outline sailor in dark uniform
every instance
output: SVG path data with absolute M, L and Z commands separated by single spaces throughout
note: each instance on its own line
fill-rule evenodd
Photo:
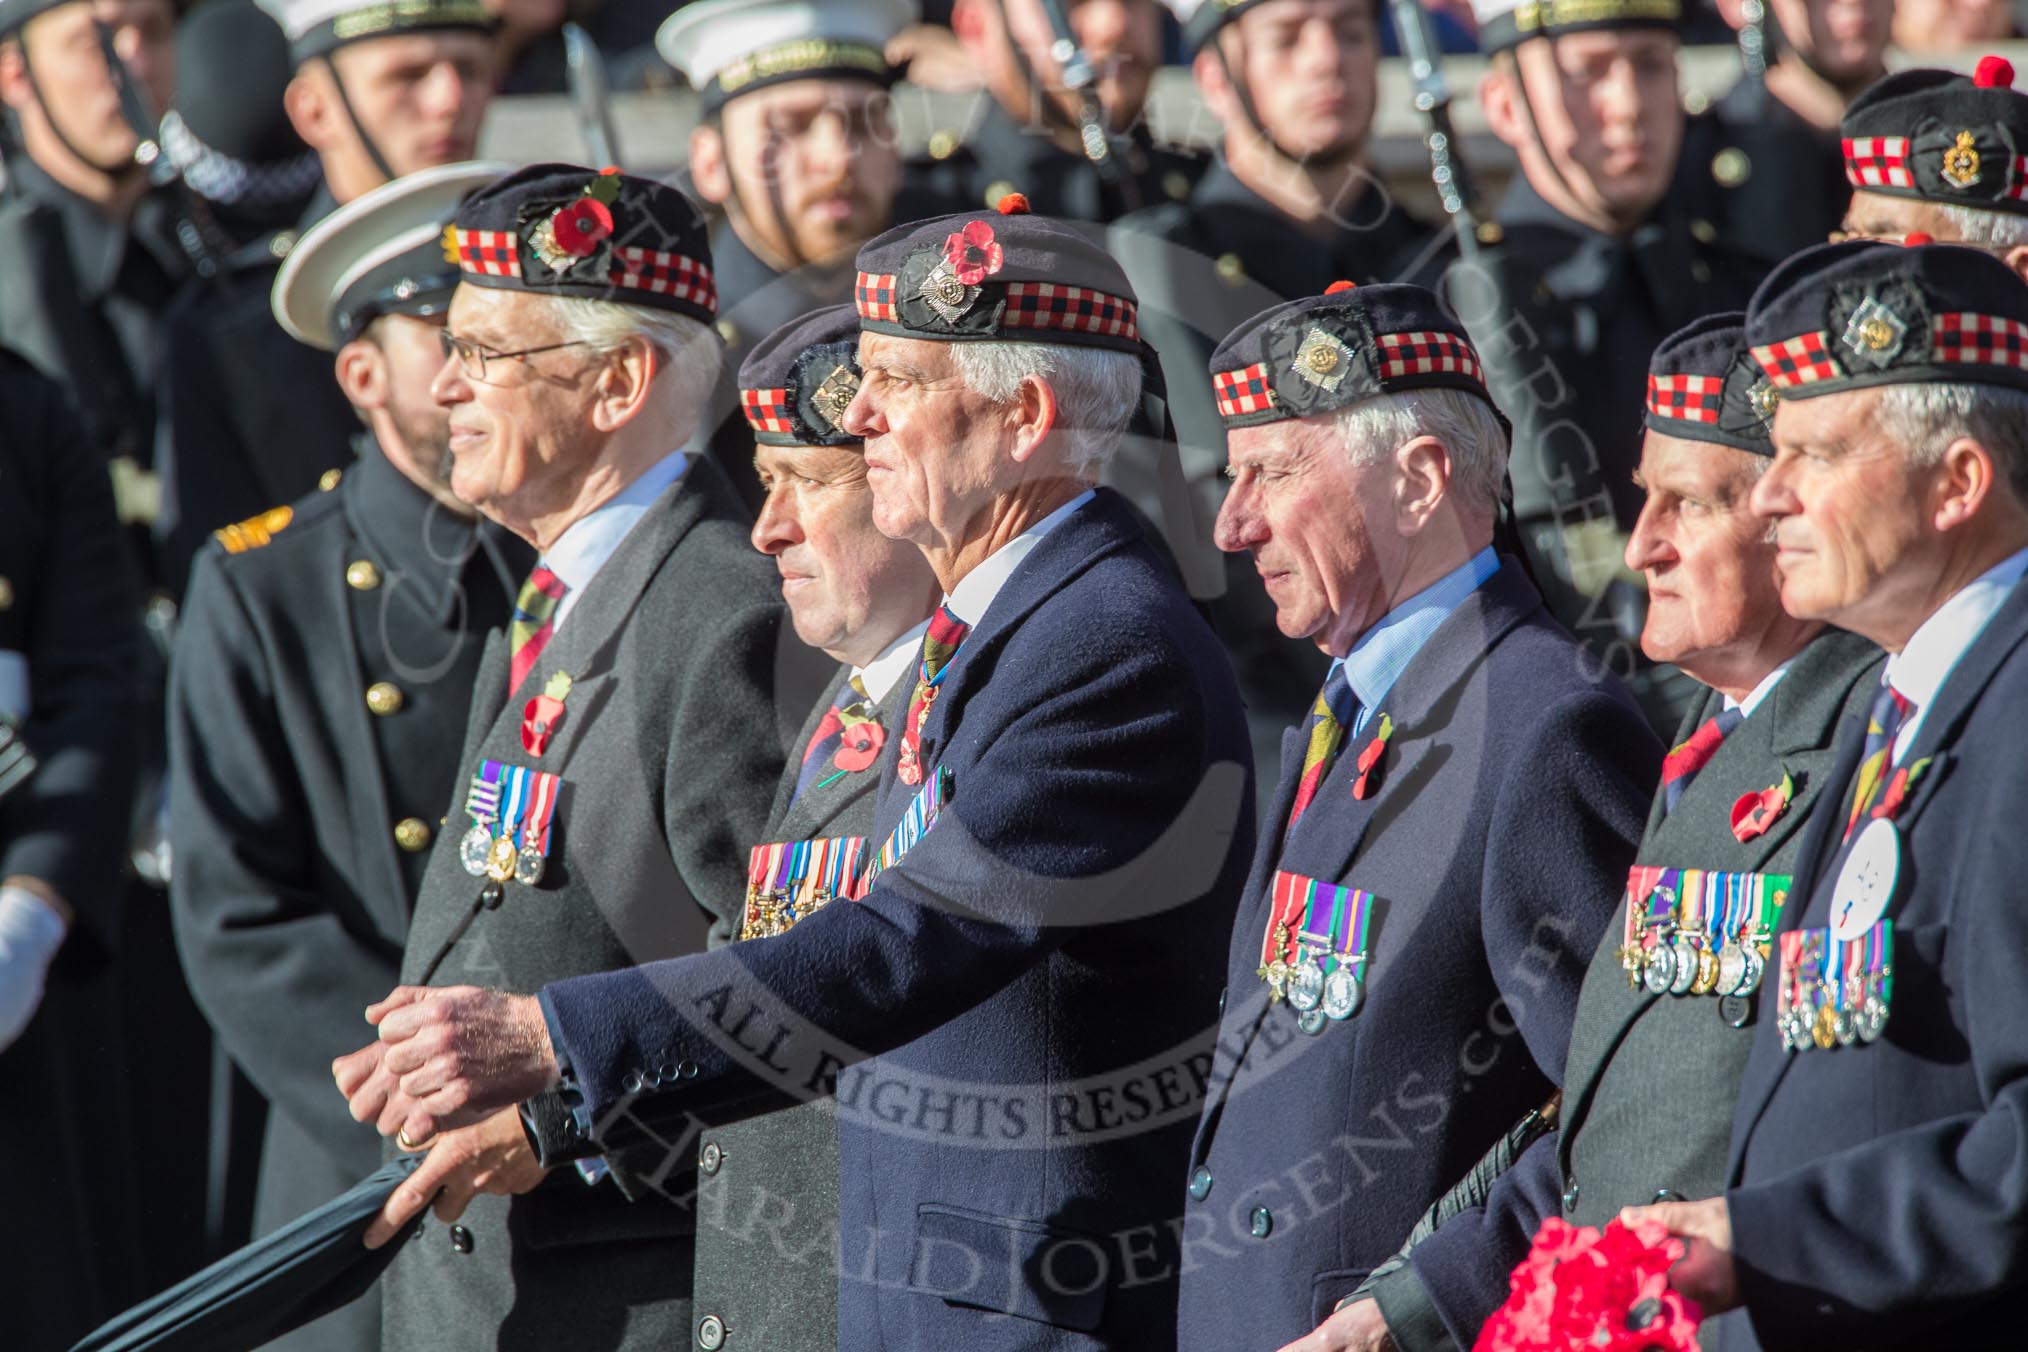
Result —
M 1331 1327 L 1355 1349 L 1383 1323 L 1398 1352 L 1468 1347 L 1508 1291 L 1508 1279 L 1545 1217 L 1602 1227 L 1625 1206 L 1709 1194 L 1722 1186 L 1737 1086 L 1752 1044 L 1755 1018 L 1771 1017 L 1776 988 L 1762 979 L 1809 816 L 1823 805 L 1839 727 L 1864 713 L 1877 691 L 1882 653 L 1865 638 L 1783 613 L 1773 542 L 1750 508 L 1751 491 L 1772 460 L 1770 383 L 1744 347 L 1743 314 L 1705 318 L 1668 339 L 1653 359 L 1641 472 L 1647 503 L 1629 544 L 1629 562 L 1649 575 L 1651 600 L 1642 641 L 1650 656 L 1677 664 L 1707 689 L 1676 735 L 1622 901 L 1623 920 L 1609 924 L 1580 985 L 1554 1132 L 1538 1137 L 1491 1186 L 1462 1184 L 1439 1210 L 1446 1219 L 1344 1305 Z M 1660 888 L 1672 893 L 1658 912 L 1651 905 Z
M 711 236 L 721 335 L 727 345 L 726 377 L 711 409 L 712 454 L 750 507 L 760 505 L 750 461 L 753 442 L 731 378 L 757 341 L 797 317 L 852 299 L 854 252 L 890 224 L 902 166 L 886 92 L 896 76 L 883 49 L 915 16 L 914 0 L 707 0 L 678 8 L 657 33 L 658 48 L 700 94 L 702 120 L 691 134 L 689 170 L 697 195 L 723 213 Z
M 7 0 L 0 4 L 0 94 L 12 116 L 14 145 L 7 147 L 5 196 L 0 198 L 0 256 L 7 260 L 0 286 L 0 340 L 63 385 L 84 420 L 92 442 L 115 468 L 117 499 L 125 521 L 144 522 L 152 517 L 153 438 L 160 318 L 190 264 L 175 236 L 174 193 L 151 185 L 147 170 L 133 159 L 141 141 L 106 88 L 112 78 L 94 28 L 102 11 L 81 0 Z M 124 0 L 107 16 L 126 77 L 158 107 L 166 105 L 173 86 L 172 26 L 176 12 L 168 0 Z
M 755 466 L 767 495 L 752 535 L 755 546 L 775 559 L 797 635 L 844 664 L 810 714 L 791 751 L 763 837 L 754 847 L 742 940 L 771 940 L 810 913 L 769 895 L 774 879 L 752 882 L 753 868 L 765 873 L 770 850 L 803 842 L 864 840 L 872 828 L 876 787 L 898 744 L 925 628 L 940 596 L 935 576 L 914 544 L 885 537 L 874 527 L 862 439 L 837 425 L 858 388 L 858 313 L 850 304 L 815 313 L 765 338 L 739 373 L 742 401 L 756 443 Z M 733 1346 L 788 1352 L 834 1352 L 837 1346 L 838 1263 L 831 1243 L 838 1224 L 838 1133 L 835 1104 L 818 1099 L 709 1131 L 700 1138 L 694 1328 L 713 1320 Z
M 1501 408 L 1513 420 L 1512 507 L 1523 549 L 1551 608 L 1602 665 L 1636 676 L 1635 690 L 1658 727 L 1673 728 L 1695 688 L 1686 678 L 1645 668 L 1637 646 L 1642 598 L 1639 576 L 1623 564 L 1624 544 L 1642 503 L 1632 479 L 1650 354 L 1665 336 L 1704 314 L 1743 307 L 1761 270 L 1670 192 L 1684 132 L 1676 69 L 1680 10 L 1672 0 L 1604 0 L 1581 11 L 1490 0 L 1479 7 L 1481 43 L 1490 59 L 1478 93 L 1492 129 L 1515 151 L 1520 167 L 1494 217 L 1498 241 L 1447 267 L 1442 292 L 1476 339 Z
M 1041 214 L 1103 223 L 1158 202 L 1184 200 L 1209 165 L 1206 155 L 1156 141 L 1143 118 L 1149 89 L 1160 56 L 1157 0 L 1091 0 L 1063 7 L 1077 52 L 1093 67 L 1090 105 L 1066 86 L 1066 66 L 1053 49 L 1063 38 L 1052 30 L 1043 0 L 957 0 L 951 11 L 951 28 L 985 76 L 986 92 L 969 128 L 938 130 L 923 155 L 909 160 L 899 219 L 993 207 L 1009 192 L 1021 191 Z M 1106 167 L 1093 162 L 1080 146 L 1086 115 L 1094 117 L 1093 133 L 1109 141 Z
M 351 463 L 357 422 L 331 380 L 329 357 L 287 335 L 271 315 L 269 300 L 276 270 L 295 237 L 282 233 L 230 256 L 217 274 L 181 303 L 165 337 L 165 416 L 159 429 L 178 517 L 177 538 L 186 553 L 202 544 L 205 532 L 314 489 L 325 472 Z M 478 0 L 415 0 L 397 5 L 361 0 L 273 0 L 294 71 L 283 96 L 288 120 L 323 162 L 323 180 L 297 228 L 304 231 L 337 207 L 399 175 L 471 158 L 493 83 L 492 21 Z M 248 60 L 262 60 L 262 47 L 249 46 Z
M 1208 374 L 1209 353 L 1242 321 L 1281 300 L 1320 293 L 1337 279 L 1363 283 L 1391 280 L 1418 262 L 1434 238 L 1428 227 L 1398 207 L 1364 161 L 1376 100 L 1379 50 L 1377 0 L 1241 0 L 1200 5 L 1185 27 L 1200 93 L 1226 126 L 1221 154 L 1186 201 L 1153 206 L 1118 221 L 1108 238 L 1142 298 L 1142 329 L 1160 356 L 1195 527 L 1182 548 L 1171 538 L 1194 594 L 1212 601 L 1213 624 L 1233 654 L 1263 777 L 1278 764 L 1280 732 L 1299 717 L 1324 677 L 1324 663 L 1314 645 L 1287 640 L 1274 626 L 1274 608 L 1245 554 L 1221 554 L 1212 543 L 1212 524 L 1224 495 L 1225 437 Z
M 1805 247 L 1822 243 L 1838 225 L 1847 195 L 1839 142 L 1839 120 L 1855 97 L 1887 72 L 1882 58 L 1891 36 L 1894 0 L 1835 3 L 1830 0 L 1772 0 L 1758 35 L 1766 53 L 1764 74 L 1750 70 L 1706 111 L 1688 119 L 1680 169 L 1681 191 L 1695 201 L 1716 200 L 1712 222 L 1722 237 L 1772 264 Z M 1719 7 L 1736 27 L 1742 23 L 1739 0 L 1721 0 Z
M 428 395 L 457 268 L 443 259 L 440 233 L 461 195 L 504 174 L 504 165 L 468 164 L 430 169 L 363 195 L 306 234 L 278 277 L 274 303 L 282 325 L 311 348 L 336 353 L 338 382 L 369 428 L 356 436 L 357 462 L 306 499 L 225 528 L 198 560 L 179 629 L 172 680 L 171 902 L 188 982 L 221 1041 L 269 1101 L 254 1225 L 263 1234 L 331 1199 L 379 1165 L 380 1141 L 331 1099 L 327 1063 L 351 1037 L 359 1012 L 398 972 L 411 904 L 453 787 L 465 718 L 486 633 L 505 624 L 533 551 L 458 503 L 443 485 L 448 420 Z M 358 1352 L 379 1347 L 379 1301 L 365 1299 L 274 1344 L 303 1352 Z
M 2028 1093 L 2028 915 L 2017 886 L 2028 858 L 2019 729 L 2028 691 L 2028 381 L 2019 340 L 2028 330 L 2028 291 L 1991 255 L 1957 246 L 1824 245 L 1791 259 L 1766 280 L 1747 315 L 1747 343 L 1781 397 L 1774 428 L 1777 459 L 1753 490 L 1752 510 L 1774 528 L 1785 610 L 1859 632 L 1890 653 L 1866 716 L 1845 722 L 1821 798 L 1803 838 L 1766 977 L 1769 994 L 1741 1079 L 1723 1178 L 1711 1196 L 1638 1210 L 1689 1242 L 1669 1281 L 1722 1323 L 1721 1348 L 2005 1349 L 2021 1345 L 2020 1301 L 2028 1279 Z

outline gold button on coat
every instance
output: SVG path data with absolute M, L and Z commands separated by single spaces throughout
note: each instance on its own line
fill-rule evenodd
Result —
M 412 853 L 420 852 L 428 847 L 432 838 L 431 828 L 420 819 L 411 817 L 403 820 L 395 825 L 393 833 L 397 845 L 405 851 Z
M 383 716 L 390 715 L 400 710 L 404 702 L 403 692 L 391 682 L 377 682 L 368 688 L 365 695 L 367 706 L 373 714 Z
M 319 487 L 321 491 L 329 492 L 336 488 L 342 480 L 343 473 L 342 469 L 333 467 L 324 471 L 319 480 Z
M 10 579 L 4 576 L 0 576 L 0 611 L 11 609 L 15 598 L 15 589 Z
M 373 562 L 361 559 L 349 564 L 345 574 L 348 585 L 354 589 L 364 591 L 374 590 L 380 586 L 382 578 L 380 571 Z

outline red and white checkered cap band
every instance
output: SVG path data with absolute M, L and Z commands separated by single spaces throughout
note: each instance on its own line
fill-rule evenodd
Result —
M 894 274 L 870 274 L 862 271 L 858 273 L 855 294 L 856 308 L 861 319 L 889 322 L 897 322 L 895 299 L 897 279 Z
M 1067 331 L 1114 337 L 1138 342 L 1137 313 L 1134 304 L 1122 298 L 1087 288 L 1047 282 L 1015 282 L 1007 284 L 1003 327 Z
M 466 230 L 453 228 L 452 233 L 457 252 L 457 261 L 461 270 L 481 275 L 520 277 L 517 237 L 510 231 Z
M 1483 384 L 1483 373 L 1475 353 L 1468 343 L 1455 335 L 1439 331 L 1379 334 L 1380 360 L 1379 377 L 1384 380 L 1397 379 L 1405 376 L 1447 372 L 1462 373 Z
M 1266 363 L 1256 363 L 1239 370 L 1213 373 L 1217 411 L 1224 417 L 1234 417 L 1267 411 L 1274 406 L 1274 395 L 1268 385 Z
M 1651 376 L 1648 381 L 1647 407 L 1657 417 L 1715 425 L 1719 420 L 1724 384 L 1723 377 L 1694 375 Z
M 711 269 L 700 261 L 685 255 L 633 246 L 619 246 L 614 249 L 610 277 L 615 285 L 674 297 L 716 312 L 718 297 Z
M 2003 196 L 2013 200 L 2028 200 L 2028 156 L 2018 155 L 2013 158 L 2013 172 L 2003 191 Z
M 1811 331 L 1777 343 L 1753 347 L 1750 351 L 1776 388 L 1789 388 L 1841 377 L 1846 373 L 1829 354 L 1827 332 Z
M 1910 141 L 1908 137 L 1876 136 L 1871 137 L 1843 138 L 1843 149 L 1848 182 L 1855 187 L 1890 187 L 1913 189 L 1915 184 L 1908 162 Z
M 767 433 L 792 434 L 795 430 L 786 415 L 789 393 L 786 388 L 762 389 L 746 388 L 741 390 L 741 402 L 745 417 L 754 430 Z
M 2012 319 L 1971 312 L 1953 312 L 1935 315 L 1932 326 L 1933 354 L 1936 362 L 1993 365 L 2028 370 L 2028 325 Z

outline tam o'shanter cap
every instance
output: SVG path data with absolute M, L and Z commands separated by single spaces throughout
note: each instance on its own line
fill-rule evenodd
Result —
M 1588 31 L 1647 28 L 1680 32 L 1683 22 L 1682 0 L 1473 0 L 1472 8 L 1477 21 L 1480 49 L 1489 54 L 1517 46 L 1530 38 Z
M 1985 56 L 1971 77 L 1936 69 L 1903 70 L 1881 79 L 1858 96 L 1846 111 L 1840 129 L 1847 181 L 1855 188 L 1878 194 L 2028 215 L 2028 97 L 2012 88 L 2014 69 L 1998 56 Z
M 935 341 L 1024 341 L 1105 348 L 1145 356 L 1137 319 L 1137 298 L 1118 262 L 1092 237 L 1070 223 L 1030 213 L 1025 197 L 1010 193 L 996 211 L 957 213 L 898 226 L 867 242 L 857 256 L 856 306 L 863 331 Z
M 1464 329 L 1433 292 L 1410 284 L 1381 284 L 1359 287 L 1340 281 L 1319 296 L 1304 297 L 1272 307 L 1242 324 L 1215 349 L 1209 361 L 1218 411 L 1228 429 L 1335 413 L 1382 394 L 1430 388 L 1453 388 L 1476 395 L 1494 407 L 1479 359 Z
M 732 97 L 783 82 L 801 79 L 864 79 L 887 86 L 898 77 L 885 55 L 888 43 L 919 16 L 916 0 L 704 0 L 677 8 L 662 24 L 656 35 L 656 50 L 699 92 L 708 115 Z
M 816 311 L 785 324 L 763 339 L 742 363 L 738 375 L 742 409 L 758 444 L 774 446 L 856 446 L 863 439 L 842 429 L 844 414 L 862 382 L 856 351 L 861 326 L 854 305 L 843 304 Z
M 1748 307 L 1745 338 L 1782 400 L 1794 400 L 1878 385 L 1929 382 L 1978 383 L 2028 389 L 2028 289 L 2002 261 L 1983 250 L 1926 242 L 1926 236 L 1911 236 L 1911 246 L 1862 241 L 1817 246 L 1787 259 L 1764 280 Z
M 261 0 L 262 5 L 282 27 L 289 41 L 292 57 L 298 65 L 359 40 L 439 30 L 468 30 L 491 35 L 497 23 L 481 0 L 289 0 Z
M 465 196 L 512 171 L 506 163 L 468 162 L 432 167 L 375 188 L 325 217 L 297 242 L 276 277 L 272 293 L 273 313 L 283 329 L 302 343 L 332 351 L 357 337 L 375 318 L 392 313 L 426 316 L 444 311 L 460 279 L 459 268 L 444 258 L 442 232 Z
M 1644 426 L 1668 436 L 1720 445 L 1772 458 L 1771 428 L 1777 397 L 1773 384 L 1745 346 L 1745 314 L 1732 312 L 1702 317 L 1662 341 L 1650 361 Z
M 717 298 L 706 227 L 699 209 L 679 190 L 649 179 L 565 164 L 538 164 L 511 173 L 465 199 L 443 237 L 444 256 L 456 262 L 465 283 L 490 288 L 670 309 L 710 325 L 716 317 Z

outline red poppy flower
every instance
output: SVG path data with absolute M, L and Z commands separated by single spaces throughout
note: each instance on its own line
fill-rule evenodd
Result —
M 529 701 L 524 708 L 524 717 L 521 733 L 524 748 L 531 756 L 541 756 L 556 733 L 565 714 L 565 706 L 562 701 L 542 694 Z
M 1357 757 L 1356 766 L 1359 773 L 1353 786 L 1354 799 L 1364 800 L 1379 787 L 1376 771 L 1393 729 L 1391 719 L 1383 713 L 1376 734 L 1361 751 Z
M 876 761 L 885 740 L 884 729 L 878 722 L 867 721 L 848 725 L 842 730 L 840 746 L 834 757 L 834 764 L 840 770 L 856 773 L 867 769 Z
M 1731 829 L 1738 840 L 1745 843 L 1763 834 L 1786 810 L 1790 801 L 1790 782 L 1785 775 L 1784 782 L 1759 791 L 1750 791 L 1736 800 L 1731 812 Z
M 551 220 L 552 234 L 558 248 L 569 256 L 582 258 L 590 255 L 599 243 L 613 234 L 614 223 L 610 208 L 596 198 L 584 197 L 559 210 Z
M 1510 1277 L 1510 1297 L 1481 1330 L 1473 1352 L 1568 1352 L 1576 1347 L 1611 1352 L 1694 1352 L 1700 1310 L 1666 1285 L 1669 1266 L 1682 1255 L 1683 1245 L 1655 1221 L 1629 1228 L 1614 1220 L 1601 1230 L 1573 1227 L 1553 1216 L 1544 1221 L 1527 1256 Z
M 1001 270 L 1004 260 L 1002 247 L 995 241 L 993 228 L 984 221 L 973 221 L 966 224 L 962 231 L 948 236 L 946 242 L 946 258 L 960 283 L 966 286 L 977 286 L 987 277 Z

